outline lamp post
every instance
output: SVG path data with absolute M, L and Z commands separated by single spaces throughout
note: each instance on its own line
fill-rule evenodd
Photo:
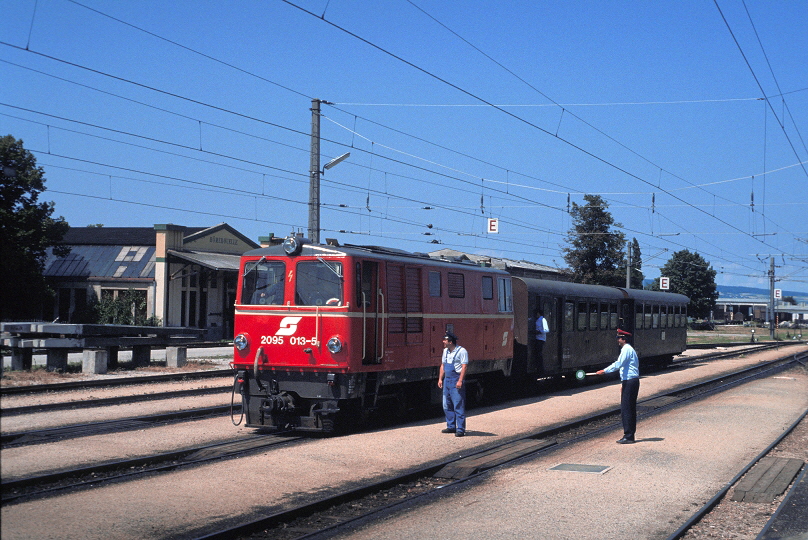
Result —
M 308 223 L 308 239 L 315 244 L 320 244 L 320 178 L 324 171 L 331 168 L 350 156 L 350 153 L 346 153 L 332 160 L 324 166 L 321 172 L 320 167 L 320 103 L 333 104 L 324 100 L 312 99 L 312 124 L 311 135 L 310 168 L 309 210 Z

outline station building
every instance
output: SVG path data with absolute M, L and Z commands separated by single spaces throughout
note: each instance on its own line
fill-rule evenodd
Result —
M 240 254 L 260 246 L 225 223 L 209 227 L 188 227 L 171 224 L 159 224 L 152 227 L 90 227 L 69 229 L 61 243 L 70 247 L 70 254 L 59 258 L 49 252 L 44 273 L 57 292 L 52 316 L 60 322 L 83 322 L 82 315 L 90 302 L 131 292 L 143 309 L 142 318 L 152 318 L 161 326 L 192 327 L 206 329 L 206 338 L 212 340 L 232 338 L 235 297 Z

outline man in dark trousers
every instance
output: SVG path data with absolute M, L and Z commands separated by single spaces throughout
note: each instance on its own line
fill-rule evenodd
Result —
M 468 364 L 468 354 L 466 350 L 457 344 L 457 337 L 450 332 L 446 332 L 443 341 L 444 348 L 437 386 L 443 390 L 443 405 L 447 426 L 442 433 L 455 433 L 455 437 L 464 437 L 466 428 L 465 402 L 466 396 L 465 377 Z
M 609 366 L 596 373 L 600 375 L 619 370 L 622 383 L 621 394 L 621 413 L 624 435 L 617 443 L 622 444 L 630 444 L 635 442 L 636 422 L 636 407 L 640 383 L 639 376 L 639 359 L 635 351 L 628 341 L 631 337 L 631 333 L 618 328 L 617 338 L 622 350 L 617 360 Z

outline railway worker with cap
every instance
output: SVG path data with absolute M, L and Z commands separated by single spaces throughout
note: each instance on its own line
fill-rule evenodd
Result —
M 624 435 L 617 443 L 622 444 L 630 444 L 635 442 L 636 420 L 636 407 L 640 383 L 639 376 L 639 359 L 634 349 L 628 342 L 633 334 L 618 328 L 617 338 L 621 348 L 620 355 L 616 361 L 602 370 L 597 371 L 598 376 L 619 370 L 622 383 L 621 390 L 621 413 Z
M 443 338 L 444 347 L 438 382 L 438 387 L 443 390 L 443 405 L 447 426 L 441 433 L 455 433 L 455 437 L 464 437 L 466 428 L 465 403 L 466 396 L 465 377 L 468 365 L 468 352 L 461 346 L 457 345 L 457 337 L 448 331 Z

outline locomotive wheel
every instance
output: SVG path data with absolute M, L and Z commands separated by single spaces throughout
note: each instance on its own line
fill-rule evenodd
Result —
M 329 417 L 330 418 L 323 418 L 321 421 L 322 428 L 322 432 L 326 434 L 333 434 L 335 431 L 335 424 L 334 419 Z

